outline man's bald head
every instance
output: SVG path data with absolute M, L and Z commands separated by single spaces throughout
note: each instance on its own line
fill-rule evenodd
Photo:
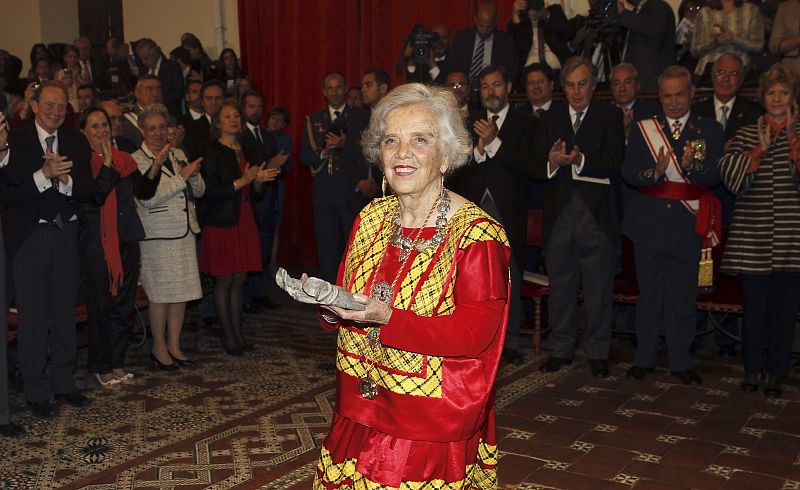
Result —
M 479 5 L 476 9 L 475 19 L 476 29 L 479 35 L 482 39 L 486 39 L 492 35 L 496 27 L 497 15 L 497 8 L 495 4 L 491 2 L 486 2 Z

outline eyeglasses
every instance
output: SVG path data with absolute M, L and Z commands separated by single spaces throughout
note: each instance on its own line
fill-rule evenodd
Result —
M 740 77 L 741 73 L 737 71 L 734 71 L 728 72 L 724 70 L 718 70 L 713 74 L 717 78 L 722 78 L 729 77 L 733 79 L 737 79 Z
M 454 83 L 449 85 L 449 88 L 454 89 L 452 90 L 457 90 L 466 85 L 466 83 L 462 83 L 458 82 L 460 83 Z

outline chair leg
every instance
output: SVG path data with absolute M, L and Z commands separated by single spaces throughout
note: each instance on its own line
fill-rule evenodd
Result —
M 539 355 L 540 350 L 541 334 L 541 297 L 533 298 L 534 308 L 534 324 L 533 343 L 534 351 L 535 355 Z

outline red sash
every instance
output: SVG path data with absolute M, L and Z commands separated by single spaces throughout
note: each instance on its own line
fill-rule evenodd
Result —
M 639 192 L 649 196 L 672 200 L 685 201 L 698 200 L 699 204 L 695 217 L 695 232 L 703 238 L 703 248 L 716 246 L 719 242 L 716 238 L 721 237 L 721 205 L 719 200 L 710 189 L 699 185 L 675 182 L 665 182 L 654 186 L 639 187 Z

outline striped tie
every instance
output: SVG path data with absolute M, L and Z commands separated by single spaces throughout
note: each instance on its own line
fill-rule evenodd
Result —
M 582 121 L 583 111 L 580 111 L 576 113 L 576 115 L 575 120 L 573 124 L 573 131 L 576 133 Z
M 476 48 L 475 49 L 472 61 L 470 72 L 470 78 L 477 78 L 480 72 L 483 67 L 484 53 L 484 40 L 480 39 Z

